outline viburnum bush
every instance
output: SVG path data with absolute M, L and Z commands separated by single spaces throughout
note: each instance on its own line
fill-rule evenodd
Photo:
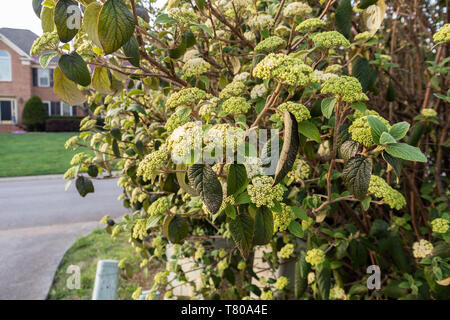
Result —
M 154 298 L 158 290 L 173 298 L 178 286 L 191 286 L 191 297 L 210 299 L 450 299 L 450 215 L 448 207 L 448 105 L 449 99 L 447 44 L 450 38 L 446 1 L 439 1 L 325 0 L 294 1 L 254 0 L 170 0 L 160 9 L 150 1 L 118 0 L 48 0 L 32 2 L 45 32 L 34 44 L 30 54 L 39 56 L 44 68 L 53 57 L 60 56 L 54 75 L 56 93 L 69 105 L 86 105 L 90 115 L 81 122 L 81 134 L 67 141 L 66 148 L 79 150 L 64 178 L 74 182 L 82 197 L 95 190 L 92 180 L 117 175 L 123 193 L 119 198 L 130 212 L 118 223 L 106 216 L 102 221 L 113 238 L 125 232 L 143 260 L 139 267 L 122 260 L 119 265 L 128 276 L 137 268 L 146 269 L 152 259 L 167 261 L 167 268 L 149 283 L 147 299 Z M 371 287 L 370 266 L 379 266 L 378 291 Z M 286 266 L 294 264 L 294 274 L 286 272 Z M 191 271 L 200 274 L 194 279 L 188 276 Z M 81 150 L 93 149 L 95 157 Z M 141 295 L 141 288 L 132 297 Z M 191 270 L 185 269 L 188 260 Z

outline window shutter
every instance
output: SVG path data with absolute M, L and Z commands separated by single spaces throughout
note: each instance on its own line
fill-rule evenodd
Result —
M 50 77 L 50 87 L 53 87 L 54 85 L 53 73 L 54 69 L 49 69 Z
M 33 86 L 36 87 L 38 86 L 38 72 L 37 68 L 32 68 L 32 76 Z

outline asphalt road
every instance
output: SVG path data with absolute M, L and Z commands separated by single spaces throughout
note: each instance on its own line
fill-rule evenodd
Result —
M 65 252 L 78 237 L 88 234 L 92 230 L 99 226 L 98 222 L 104 215 L 108 214 L 112 217 L 119 217 L 126 212 L 117 198 L 122 191 L 116 186 L 117 179 L 99 180 L 94 181 L 95 194 L 88 194 L 84 199 L 79 195 L 73 183 L 65 192 L 65 182 L 61 176 L 43 176 L 39 177 L 11 178 L 0 178 L 0 300 L 9 299 L 35 299 L 40 300 L 46 298 L 56 270 Z

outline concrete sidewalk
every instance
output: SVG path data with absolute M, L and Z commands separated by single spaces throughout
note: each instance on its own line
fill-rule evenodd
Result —
M 56 270 L 65 252 L 78 237 L 85 235 L 99 226 L 98 222 L 104 215 L 109 214 L 112 218 L 121 216 L 127 212 L 117 199 L 121 192 L 117 185 L 117 179 L 94 180 L 95 193 L 82 198 L 72 184 L 66 193 L 64 190 L 65 182 L 60 175 L 11 178 L 0 178 L 0 299 L 45 299 L 52 282 Z

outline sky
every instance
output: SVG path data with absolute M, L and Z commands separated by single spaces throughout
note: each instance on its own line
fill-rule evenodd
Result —
M 10 1 L 0 0 L 0 28 L 6 27 L 10 28 L 27 29 L 31 30 L 38 35 L 42 35 L 40 20 L 35 14 L 32 7 L 32 0 L 14 0 Z
M 32 0 L 12 0 L 8 1 L 4 0 L 0 0 L 0 28 L 6 27 L 10 28 L 27 29 L 31 30 L 38 35 L 42 35 L 42 31 L 41 27 L 40 20 L 35 14 L 32 7 Z M 158 0 L 156 4 L 160 5 L 164 4 L 166 0 Z

